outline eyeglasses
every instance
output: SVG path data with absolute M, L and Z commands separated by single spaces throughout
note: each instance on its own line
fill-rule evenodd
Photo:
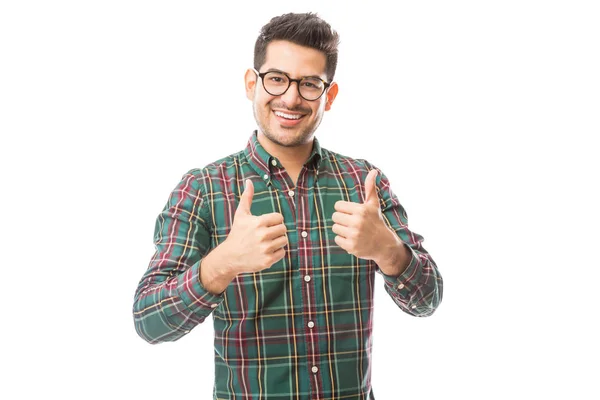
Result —
M 320 98 L 325 91 L 331 84 L 317 77 L 305 77 L 298 79 L 293 79 L 285 73 L 280 71 L 269 71 L 261 73 L 253 69 L 256 74 L 261 78 L 265 91 L 272 96 L 280 96 L 287 92 L 292 82 L 296 82 L 298 91 L 301 97 L 308 101 L 314 101 Z

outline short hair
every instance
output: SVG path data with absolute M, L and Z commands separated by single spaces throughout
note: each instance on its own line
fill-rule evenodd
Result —
M 324 53 L 326 57 L 326 73 L 329 83 L 333 80 L 337 66 L 339 37 L 338 33 L 334 31 L 328 23 L 322 19 L 315 13 L 288 13 L 272 18 L 267 24 L 263 26 L 257 39 L 255 44 L 254 55 L 254 68 L 258 71 L 266 61 L 266 53 L 268 44 L 272 41 L 279 40 L 285 40 L 303 46 L 315 49 Z

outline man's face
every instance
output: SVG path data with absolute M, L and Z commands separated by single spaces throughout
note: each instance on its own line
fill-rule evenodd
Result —
M 324 111 L 329 110 L 337 92 L 337 86 L 334 82 L 319 99 L 312 101 L 307 101 L 298 94 L 297 82 L 293 82 L 284 94 L 277 96 L 270 95 L 263 87 L 261 79 L 251 69 L 246 72 L 246 87 L 247 97 L 253 101 L 253 107 L 254 115 L 260 130 L 270 141 L 278 145 L 287 147 L 298 146 L 309 142 L 322 119 Z M 317 76 L 326 81 L 326 58 L 325 54 L 317 50 L 297 45 L 287 41 L 273 41 L 267 46 L 266 61 L 258 72 L 265 72 L 272 69 L 287 73 L 293 79 L 311 76 Z

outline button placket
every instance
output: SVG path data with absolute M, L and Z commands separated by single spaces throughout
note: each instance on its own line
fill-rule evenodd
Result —
M 321 354 L 315 339 L 316 329 L 315 317 L 317 309 L 315 302 L 317 299 L 313 298 L 314 289 L 312 279 L 313 270 L 310 261 L 310 257 L 303 259 L 304 251 L 298 251 L 299 257 L 301 277 L 305 282 L 302 286 L 302 298 L 304 310 L 303 320 L 305 332 L 304 339 L 306 346 L 307 353 L 306 354 L 309 361 L 308 367 L 313 374 L 319 373 L 319 365 Z M 297 187 L 293 191 L 290 187 L 287 193 L 289 202 L 295 202 L 298 220 L 297 221 L 297 230 L 300 247 L 304 247 L 308 239 L 310 226 L 303 226 L 307 222 L 300 220 L 300 216 L 306 215 L 310 215 L 310 202 L 306 200 L 307 194 L 305 190 L 300 191 L 299 188 L 306 179 L 301 172 Z M 312 390 L 319 390 L 318 383 L 312 382 Z

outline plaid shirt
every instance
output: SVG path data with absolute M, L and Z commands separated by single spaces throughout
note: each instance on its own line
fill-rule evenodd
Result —
M 157 218 L 154 236 L 156 251 L 136 291 L 133 311 L 135 327 L 139 335 L 150 343 L 177 340 L 212 314 L 214 325 L 215 376 L 213 399 L 246 399 L 293 400 L 374 399 L 371 383 L 371 362 L 375 271 L 383 276 L 386 291 L 401 310 L 412 315 L 422 317 L 431 315 L 442 300 L 442 278 L 433 260 L 421 244 L 423 238 L 408 229 L 405 211 L 396 198 L 385 175 L 379 170 L 376 183 L 383 216 L 388 226 L 410 247 L 412 255 L 409 266 L 398 278 L 384 275 L 375 263 L 349 254 L 335 243 L 332 217 L 336 200 L 364 203 L 364 182 L 369 171 L 376 167 L 365 160 L 350 158 L 322 148 L 315 137 L 312 153 L 301 170 L 296 187 L 278 159 L 268 154 L 258 141 L 255 130 L 244 150 L 187 173 L 171 194 L 164 209 Z M 247 177 L 252 180 L 255 188 L 251 211 L 254 216 L 277 211 L 283 215 L 289 241 L 284 258 L 261 272 L 239 274 L 221 295 L 210 294 L 200 282 L 200 262 L 207 253 L 226 239 Z

